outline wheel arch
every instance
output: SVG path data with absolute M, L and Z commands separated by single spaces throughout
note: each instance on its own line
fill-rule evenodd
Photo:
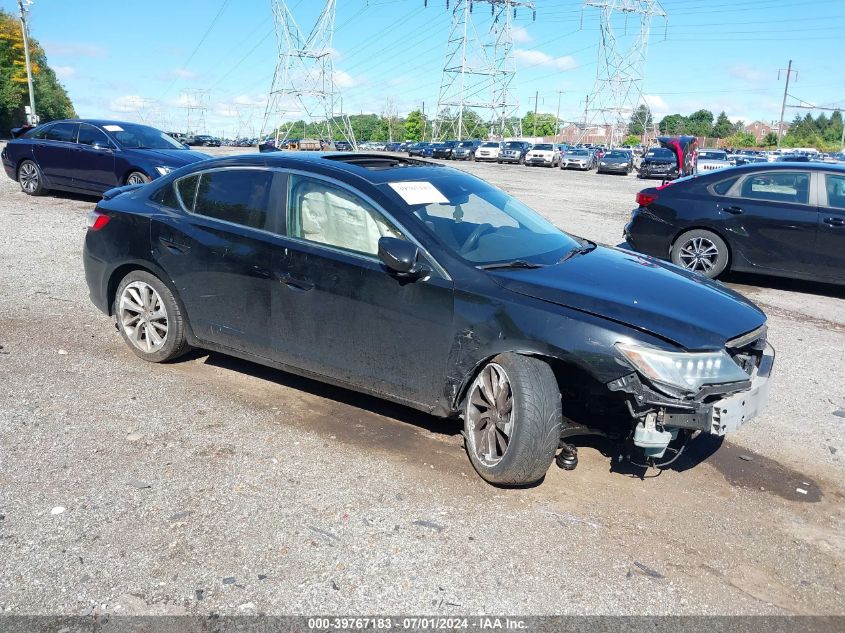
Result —
M 734 259 L 734 253 L 731 243 L 723 232 L 705 224 L 695 224 L 683 228 L 675 233 L 670 240 L 667 256 L 671 262 L 671 255 L 673 247 L 680 236 L 688 232 L 696 230 L 704 230 L 715 234 L 725 243 L 728 253 L 728 260 L 726 264 L 724 272 L 730 272 Z
M 118 286 L 123 278 L 131 272 L 136 270 L 145 272 L 154 276 L 167 286 L 173 295 L 184 318 L 184 325 L 189 341 L 195 340 L 189 317 L 177 288 L 165 271 L 155 264 L 147 261 L 129 261 L 116 266 L 110 273 L 106 282 L 106 297 L 109 316 L 114 316 L 114 303 Z
M 154 177 L 150 175 L 149 171 L 143 168 L 135 166 L 131 166 L 125 169 L 124 169 L 120 179 L 121 186 L 127 185 L 127 180 L 130 174 L 134 172 L 138 172 L 143 174 L 152 181 Z

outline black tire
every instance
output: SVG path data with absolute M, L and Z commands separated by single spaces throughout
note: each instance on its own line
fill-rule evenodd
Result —
M 179 305 L 169 287 L 154 275 L 142 270 L 134 270 L 126 275 L 119 284 L 113 302 L 113 308 L 118 330 L 126 343 L 134 353 L 144 360 L 156 363 L 166 362 L 182 355 L 190 349 L 185 336 L 185 322 Z M 165 312 L 165 321 L 167 328 L 162 345 L 153 351 L 145 351 L 135 343 L 124 318 L 125 311 L 121 308 L 121 299 L 127 286 L 136 282 L 151 287 L 158 295 Z
M 28 195 L 39 196 L 46 194 L 49 190 L 44 185 L 43 173 L 37 163 L 31 160 L 25 160 L 18 166 L 17 179 L 22 191 Z
M 561 395 L 554 373 L 548 364 L 538 359 L 506 352 L 497 356 L 480 371 L 468 389 L 464 404 L 464 430 L 466 451 L 474 468 L 482 478 L 491 483 L 501 485 L 527 485 L 535 483 L 543 478 L 552 462 L 559 445 L 562 421 Z M 510 420 L 512 424 L 508 444 L 497 463 L 487 464 L 477 452 L 474 429 L 471 420 L 473 394 L 484 372 L 491 367 L 502 369 L 510 386 L 511 402 Z
M 151 179 L 146 174 L 140 171 L 135 170 L 128 174 L 125 180 L 125 184 L 141 184 L 143 183 L 133 182 L 133 179 L 138 179 L 144 182 L 143 184 L 151 182 Z
M 695 229 L 681 234 L 671 246 L 671 259 L 673 263 L 682 267 L 710 278 L 716 278 L 729 266 L 729 250 L 723 239 L 711 231 L 703 229 Z M 690 253 L 698 253 L 702 256 L 697 260 L 690 257 Z M 714 255 L 706 258 L 706 254 L 715 251 Z

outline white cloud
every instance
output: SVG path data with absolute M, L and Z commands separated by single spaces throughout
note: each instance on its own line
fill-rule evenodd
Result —
M 643 99 L 655 116 L 666 114 L 669 112 L 669 106 L 663 98 L 657 95 L 643 95 Z
M 171 78 L 186 80 L 191 80 L 199 78 L 199 74 L 193 71 L 183 68 L 174 68 L 166 73 L 166 77 Z
M 143 97 L 136 95 L 125 95 L 115 98 L 109 102 L 109 109 L 113 112 L 121 113 L 136 112 L 145 108 L 148 107 L 149 101 Z
M 533 39 L 524 27 L 518 26 L 512 29 L 512 35 L 514 43 L 530 43 Z
M 334 81 L 337 87 L 342 88 L 348 88 L 357 85 L 358 82 L 348 73 L 344 71 L 338 70 L 334 70 Z
M 577 63 L 573 56 L 568 56 L 554 57 L 548 54 L 538 50 L 514 49 L 514 56 L 516 60 L 524 66 L 539 66 L 550 67 L 565 71 L 573 70 L 577 67 Z
M 76 68 L 72 66 L 52 66 L 53 69 L 56 75 L 60 80 L 64 80 L 72 78 L 76 76 L 77 74 Z
M 45 50 L 49 56 L 89 57 L 104 57 L 108 56 L 108 52 L 104 47 L 96 45 L 84 43 L 66 42 L 49 41 L 44 43 Z

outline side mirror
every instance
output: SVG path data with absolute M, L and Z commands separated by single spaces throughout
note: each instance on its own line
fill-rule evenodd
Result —
M 112 147 L 110 143 L 106 142 L 107 143 L 95 142 L 91 145 L 93 149 L 101 151 L 111 151 Z
M 183 142 L 182 144 L 184 149 L 186 149 L 190 150 L 191 148 L 188 144 Z
M 388 269 L 399 276 L 415 278 L 423 277 L 430 273 L 430 269 L 418 261 L 419 251 L 418 247 L 411 242 L 393 237 L 380 237 L 378 244 L 378 256 Z

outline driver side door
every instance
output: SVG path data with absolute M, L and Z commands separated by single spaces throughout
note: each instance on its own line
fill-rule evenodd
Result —
M 442 399 L 447 360 L 452 341 L 453 281 L 435 272 L 423 279 L 412 280 L 394 275 L 377 257 L 378 241 L 381 236 L 413 238 L 372 202 L 338 182 L 317 177 L 290 174 L 288 190 L 286 234 L 282 246 L 274 253 L 273 274 L 280 281 L 273 287 L 272 306 L 273 347 L 280 361 L 370 392 L 430 407 Z

